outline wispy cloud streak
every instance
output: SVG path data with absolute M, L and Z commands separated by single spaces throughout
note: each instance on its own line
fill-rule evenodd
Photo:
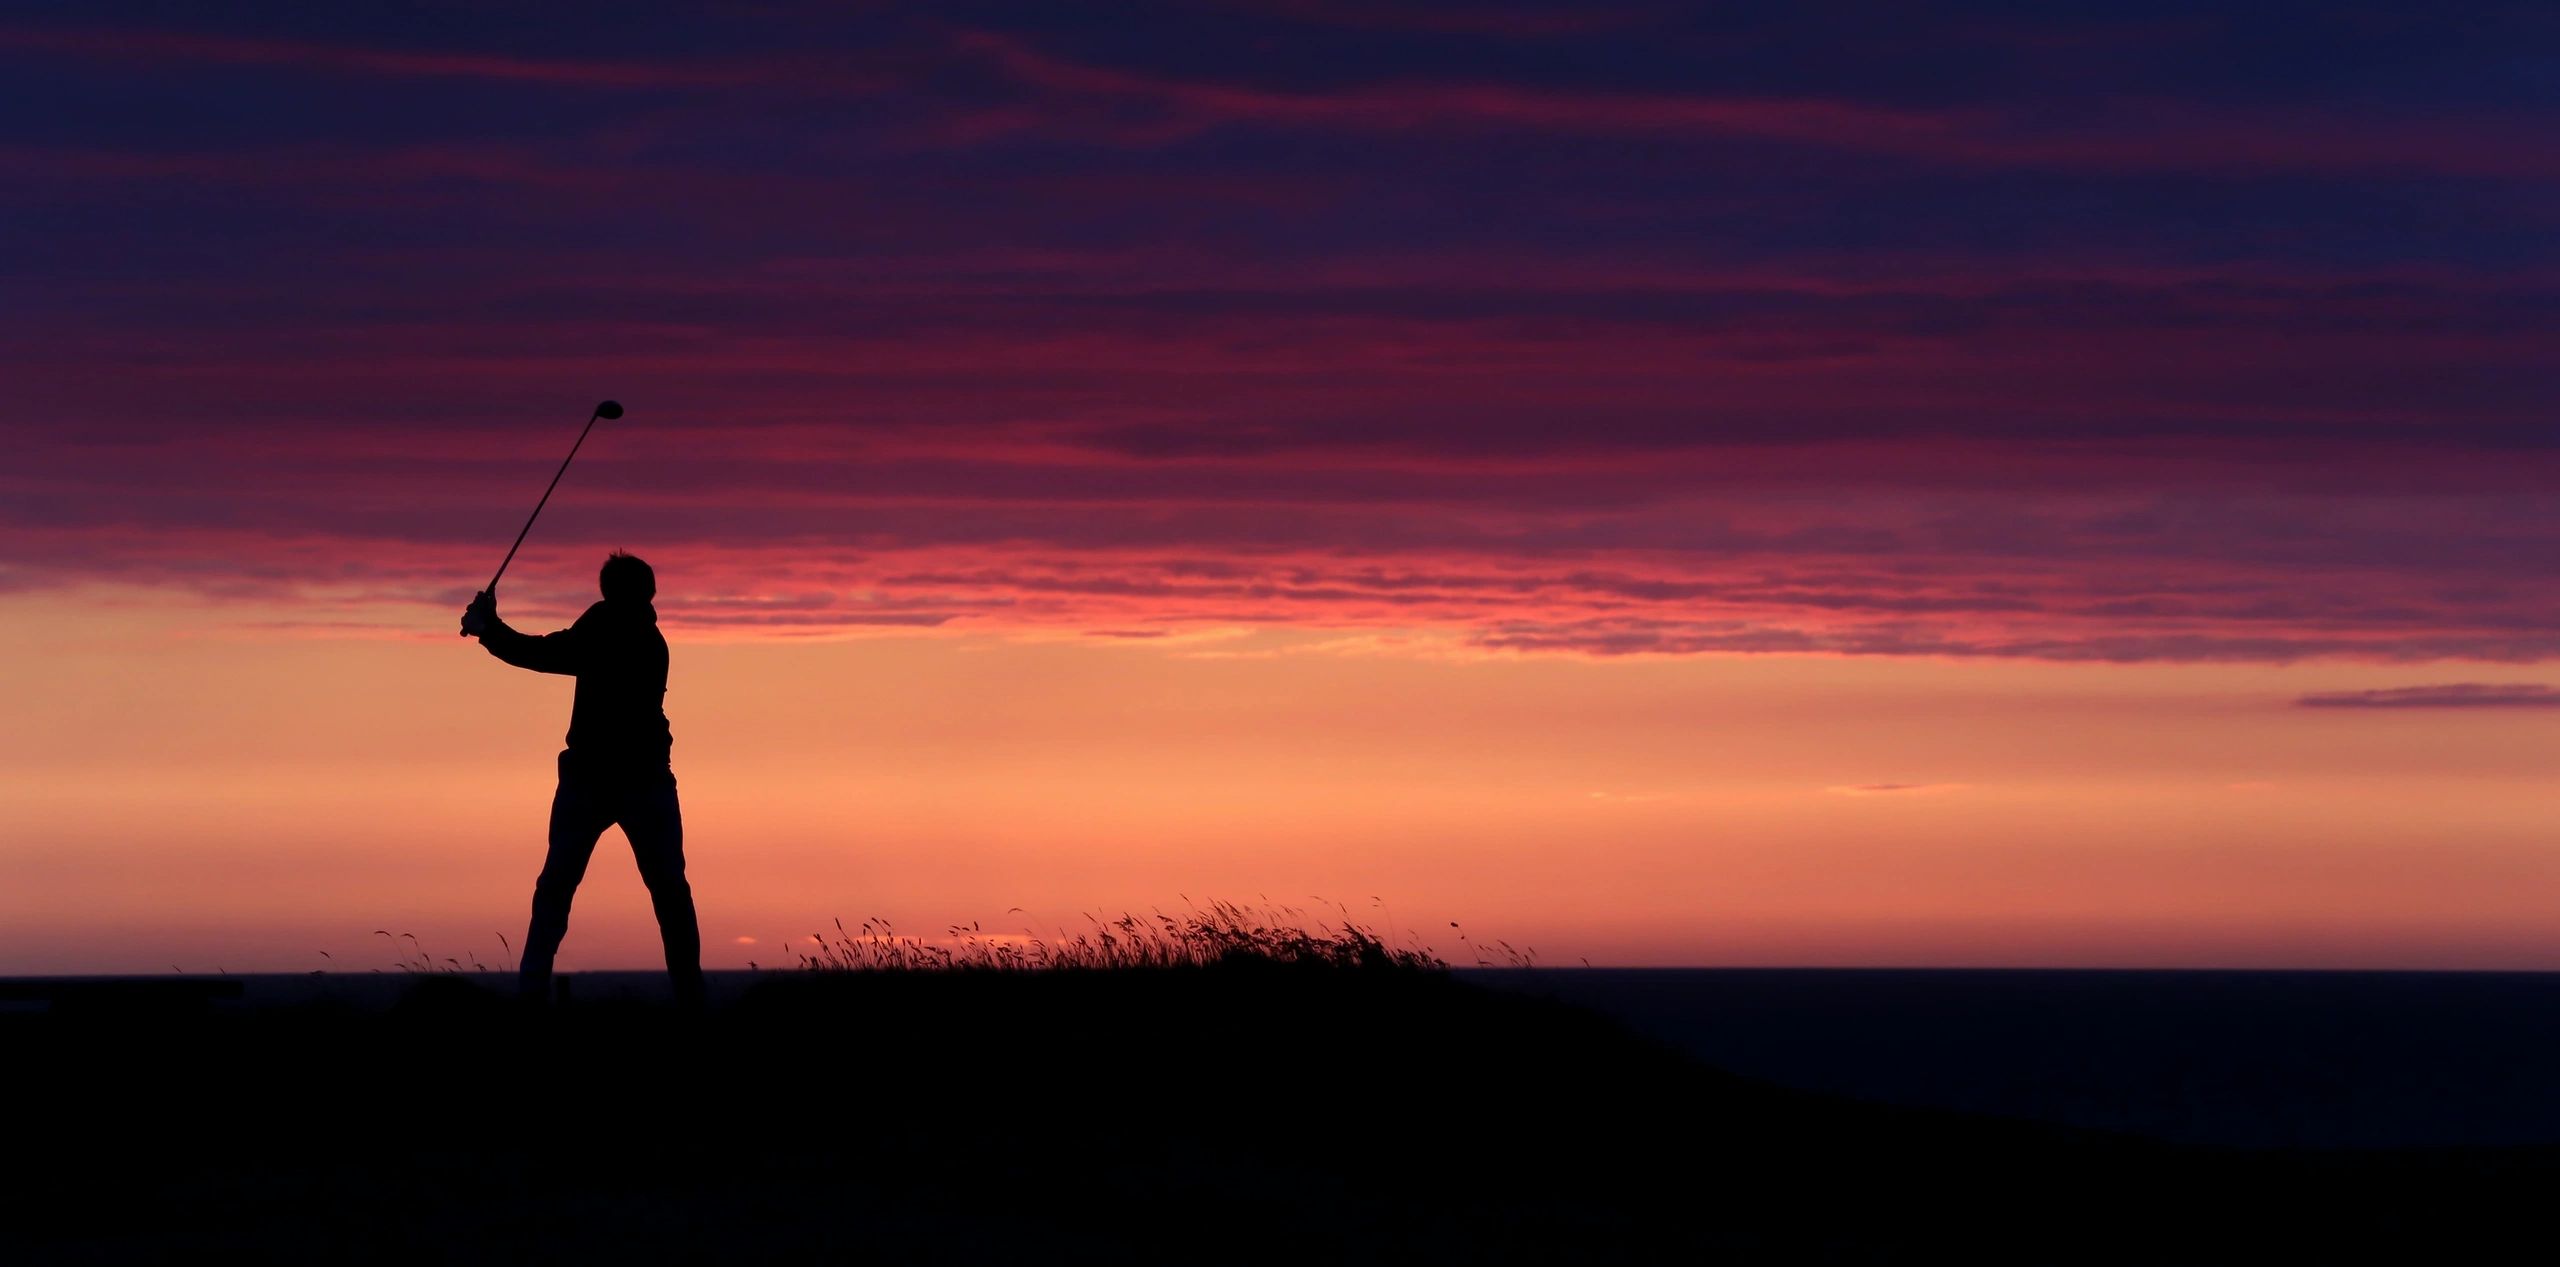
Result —
M 770 67 L 689 65 L 673 61 L 636 62 L 586 58 L 535 59 L 480 52 L 374 48 L 306 40 L 259 38 L 210 33 L 144 29 L 44 28 L 0 28 L 0 49 L 110 60 L 163 61 L 308 70 L 347 75 L 452 78 L 585 89 L 732 88 L 770 82 L 775 75 Z
M 2308 694 L 2295 701 L 2300 707 L 2334 709 L 2469 709 L 2560 708 L 2560 688 L 2539 684 L 2450 683 L 2432 685 Z

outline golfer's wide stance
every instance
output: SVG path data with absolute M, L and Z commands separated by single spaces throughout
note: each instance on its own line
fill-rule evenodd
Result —
M 566 932 L 572 900 L 603 830 L 618 823 L 631 845 L 654 907 L 677 1002 L 690 1008 L 702 1002 L 698 928 L 683 857 L 680 808 L 670 762 L 671 732 L 662 708 L 670 658 L 654 612 L 654 573 L 641 558 L 617 551 L 605 560 L 599 578 L 602 598 L 566 629 L 538 637 L 515 631 L 498 618 L 492 593 L 479 592 L 462 617 L 462 629 L 503 662 L 528 670 L 576 676 L 574 706 L 550 817 L 547 857 L 535 887 L 530 925 L 522 951 L 520 990 L 532 1002 L 548 1001 L 555 955 Z

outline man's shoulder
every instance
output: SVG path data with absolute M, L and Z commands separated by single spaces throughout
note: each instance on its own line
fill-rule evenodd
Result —
M 658 627 L 654 608 L 648 605 L 618 604 L 609 600 L 601 600 L 594 603 L 577 619 L 571 628 L 593 631 L 596 636 L 618 640 L 639 639 L 664 645 L 663 636 Z

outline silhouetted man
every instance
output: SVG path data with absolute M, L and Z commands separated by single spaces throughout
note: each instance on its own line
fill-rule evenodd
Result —
M 667 645 L 656 624 L 654 571 L 643 560 L 618 550 L 605 560 L 598 579 L 603 597 L 567 629 L 536 637 L 515 631 L 498 618 L 492 593 L 479 592 L 463 616 L 462 629 L 505 663 L 534 671 L 576 676 L 575 700 L 549 823 L 548 854 L 535 887 L 530 925 L 522 951 L 519 988 L 529 1001 L 547 1002 L 556 951 L 565 935 L 573 896 L 603 830 L 618 823 L 627 836 L 653 903 L 678 1004 L 697 1007 L 703 995 L 696 916 L 684 868 L 680 808 L 670 762 L 671 732 L 662 708 L 669 661 Z

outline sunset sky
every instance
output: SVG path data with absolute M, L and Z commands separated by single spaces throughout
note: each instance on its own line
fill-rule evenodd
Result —
M 1730 6 L 1237 0 L 1179 5 L 342 6 L 12 5 L 0 41 L 0 973 L 388 967 L 383 928 L 489 962 L 522 929 L 570 686 L 501 666 L 453 630 L 598 397 L 631 411 L 596 430 L 500 591 L 519 627 L 565 625 L 617 545 L 654 562 L 675 666 L 667 702 L 710 967 L 779 963 L 829 919 L 1039 930 L 1209 898 L 1331 906 L 1469 959 L 1451 920 L 1559 963 L 2560 967 L 2560 103 L 2551 6 L 2186 5 Z M 648 907 L 618 832 L 600 847 L 561 961 L 569 969 L 654 964 Z

